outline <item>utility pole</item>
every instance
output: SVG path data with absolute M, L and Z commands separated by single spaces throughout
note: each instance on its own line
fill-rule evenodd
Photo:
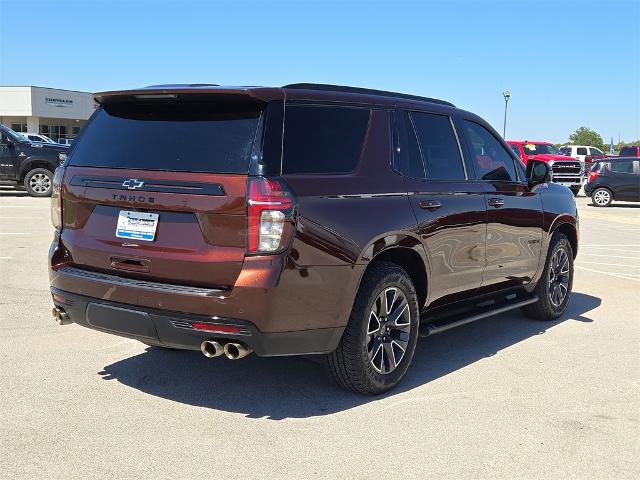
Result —
M 504 118 L 503 129 L 503 138 L 506 139 L 506 133 L 507 113 L 507 106 L 511 95 L 509 91 L 507 90 L 503 92 L 503 96 L 505 101 Z

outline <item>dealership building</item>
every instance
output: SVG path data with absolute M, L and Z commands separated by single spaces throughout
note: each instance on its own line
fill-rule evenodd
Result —
M 56 141 L 62 138 L 72 138 L 77 135 L 95 109 L 95 104 L 91 93 L 33 86 L 0 86 L 0 123 L 18 132 L 40 133 L 49 137 Z

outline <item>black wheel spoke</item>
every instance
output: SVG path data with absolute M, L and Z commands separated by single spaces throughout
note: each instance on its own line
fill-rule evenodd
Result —
M 387 287 L 379 294 L 371 307 L 365 339 L 369 362 L 378 373 L 385 374 L 393 372 L 404 357 L 404 353 L 408 347 L 411 336 L 411 310 L 407 299 L 403 291 L 396 287 Z

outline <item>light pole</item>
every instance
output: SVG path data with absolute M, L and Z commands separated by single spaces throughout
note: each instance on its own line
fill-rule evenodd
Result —
M 511 95 L 509 91 L 505 90 L 503 93 L 503 95 L 505 102 L 504 118 L 503 131 L 503 138 L 507 139 L 506 138 L 506 132 L 507 112 L 507 106 Z

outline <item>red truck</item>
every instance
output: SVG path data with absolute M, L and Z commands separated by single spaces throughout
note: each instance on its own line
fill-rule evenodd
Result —
M 584 171 L 579 160 L 575 158 L 562 155 L 556 147 L 549 142 L 509 140 L 507 142 L 525 166 L 529 159 L 542 161 L 551 165 L 553 173 L 553 182 L 569 187 L 576 197 L 582 186 L 584 178 Z

